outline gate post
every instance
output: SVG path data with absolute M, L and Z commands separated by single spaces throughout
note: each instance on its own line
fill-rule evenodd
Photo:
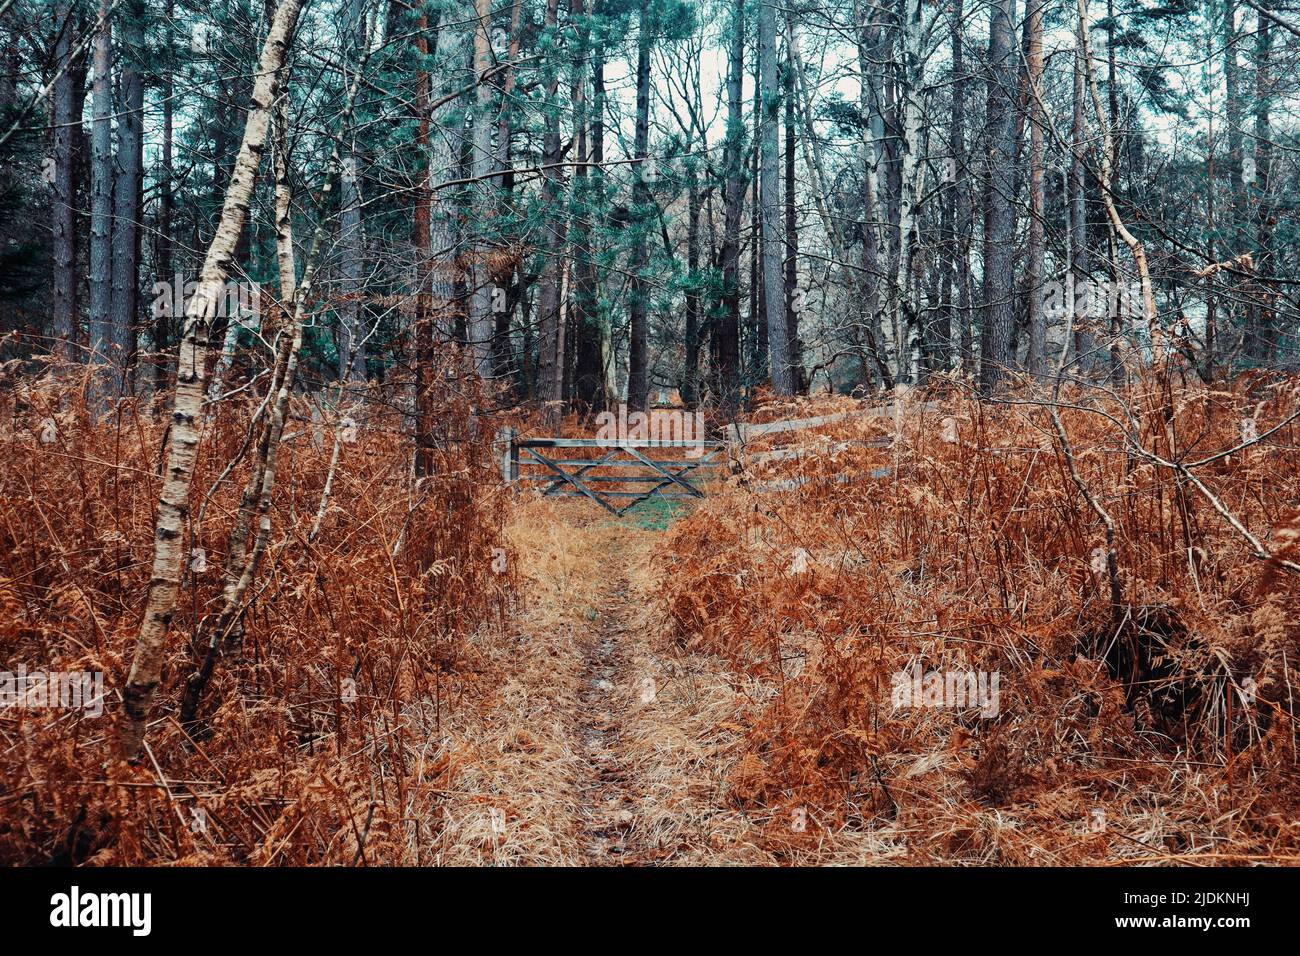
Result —
M 501 471 L 503 480 L 507 485 L 512 485 L 518 480 L 519 468 L 518 447 L 516 443 L 517 435 L 517 430 L 512 427 L 506 427 L 499 430 L 496 437 L 496 443 L 503 445 L 501 457 Z

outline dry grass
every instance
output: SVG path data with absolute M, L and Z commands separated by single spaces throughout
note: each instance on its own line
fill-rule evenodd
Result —
M 576 746 L 573 722 L 581 689 L 584 657 L 582 643 L 595 605 L 587 585 L 599 579 L 601 553 L 591 528 L 574 527 L 554 514 L 554 505 L 539 505 L 534 509 L 516 509 L 504 530 L 524 581 L 522 601 L 504 638 L 486 634 L 476 645 L 494 676 L 472 710 L 467 708 L 450 727 L 445 748 L 453 769 L 452 786 L 441 809 L 445 822 L 431 862 L 460 865 L 511 864 L 561 865 L 581 862 L 581 836 L 573 823 L 581 796 L 575 789 L 585 763 Z
M 447 802 L 448 823 L 437 861 L 455 863 L 627 864 L 772 862 L 751 839 L 753 825 L 727 801 L 725 775 L 741 741 L 733 722 L 744 701 L 735 689 L 742 682 L 719 670 L 716 659 L 681 651 L 656 634 L 656 596 L 662 587 L 649 556 L 663 536 L 607 517 L 588 503 L 524 498 L 506 529 L 526 584 L 515 633 L 486 652 L 500 675 L 500 685 L 452 730 L 449 750 L 474 757 L 456 761 L 455 791 Z M 614 629 L 613 676 L 606 682 L 593 671 L 600 638 Z M 620 853 L 605 854 L 594 831 L 616 830 Z M 611 727 L 594 753 L 588 741 L 593 723 Z M 490 808 L 505 810 L 504 833 L 491 833 Z M 602 769 L 617 782 L 602 785 Z

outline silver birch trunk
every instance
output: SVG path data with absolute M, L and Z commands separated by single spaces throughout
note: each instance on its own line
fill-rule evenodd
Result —
M 189 498 L 200 437 L 200 416 L 204 392 L 205 367 L 210 333 L 230 272 L 233 255 L 248 214 L 255 179 L 264 148 L 279 76 L 303 0 L 283 0 L 275 15 L 262 49 L 241 145 L 232 172 L 217 230 L 206 254 L 197 289 L 187 303 L 178 366 L 166 460 L 156 521 L 151 579 L 128 678 L 123 692 L 124 715 L 120 733 L 120 751 L 125 759 L 134 760 L 140 756 L 152 704 L 160 679 L 167 634 L 175 610 L 183 563 L 184 527 L 189 515 Z

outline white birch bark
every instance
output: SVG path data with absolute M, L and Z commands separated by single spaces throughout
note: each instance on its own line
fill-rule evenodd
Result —
M 189 514 L 189 497 L 200 436 L 200 420 L 210 329 L 230 272 L 232 257 L 247 215 L 255 179 L 264 147 L 279 75 L 301 8 L 302 0 L 283 0 L 275 14 L 262 49 L 241 144 L 224 200 L 221 218 L 202 267 L 198 288 L 188 302 L 181 344 L 167 455 L 157 517 L 151 579 L 129 676 L 123 693 L 125 713 L 120 731 L 120 751 L 127 760 L 137 759 L 142 749 L 149 715 L 161 674 L 166 638 L 176 604 L 182 570 L 184 526 Z

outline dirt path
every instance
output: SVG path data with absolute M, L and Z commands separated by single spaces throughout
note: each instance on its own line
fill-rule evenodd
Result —
M 484 676 L 474 703 L 458 712 L 435 763 L 446 766 L 444 817 L 429 826 L 439 832 L 434 862 L 457 864 L 614 866 L 763 861 L 748 838 L 755 824 L 728 805 L 727 776 L 738 759 L 735 716 L 745 702 L 740 681 L 713 658 L 687 653 L 663 637 L 652 556 L 662 533 L 547 504 L 522 510 L 511 531 L 526 594 L 507 634 L 484 635 L 476 645 Z
M 584 686 L 579 695 L 579 709 L 576 719 L 577 749 L 586 759 L 587 782 L 581 784 L 581 824 L 584 853 L 595 866 L 633 862 L 637 798 L 623 751 L 626 715 L 618 689 L 626 686 L 628 668 L 625 643 L 640 636 L 626 624 L 628 584 L 624 573 L 611 589 L 612 593 L 597 613 L 599 623 L 585 649 Z

